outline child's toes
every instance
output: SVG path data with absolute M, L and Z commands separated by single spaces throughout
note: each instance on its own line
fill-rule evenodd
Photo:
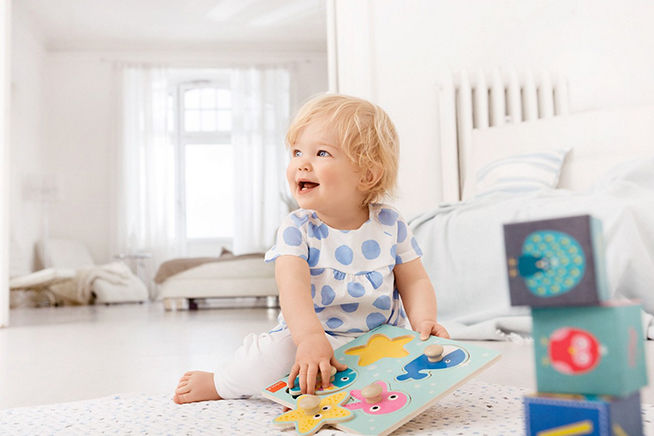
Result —
M 176 389 L 175 392 L 178 395 L 180 395 L 188 393 L 192 390 L 191 389 L 189 385 L 183 385 L 185 386 L 181 386 Z

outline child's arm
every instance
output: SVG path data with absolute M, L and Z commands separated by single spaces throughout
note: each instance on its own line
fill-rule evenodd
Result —
M 300 386 L 302 393 L 314 394 L 317 372 L 321 371 L 321 378 L 325 388 L 329 385 L 331 366 L 335 366 L 340 371 L 346 369 L 346 365 L 342 364 L 335 359 L 332 347 L 326 337 L 325 332 L 315 312 L 310 290 L 310 272 L 306 261 L 296 256 L 285 255 L 278 257 L 275 261 L 275 275 L 279 294 L 280 304 L 284 318 L 290 330 L 293 339 L 297 347 L 295 362 L 289 374 L 289 386 L 293 387 L 295 378 L 299 374 Z
M 414 330 L 420 333 L 422 340 L 426 340 L 431 334 L 442 337 L 449 338 L 449 334 L 445 328 L 437 323 L 437 304 L 434 289 L 420 259 L 418 258 L 406 263 L 398 264 L 394 267 L 394 273 L 397 288 L 400 294 L 405 311 Z

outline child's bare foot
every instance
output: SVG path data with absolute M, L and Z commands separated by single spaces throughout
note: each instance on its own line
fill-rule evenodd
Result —
M 214 384 L 213 373 L 201 371 L 191 371 L 184 374 L 180 380 L 176 389 L 173 401 L 178 404 L 211 400 L 217 400 L 221 399 L 216 390 Z

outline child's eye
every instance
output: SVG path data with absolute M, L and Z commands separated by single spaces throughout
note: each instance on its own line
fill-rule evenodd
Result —
M 324 150 L 319 150 L 317 154 L 317 156 L 322 157 L 330 157 L 331 155 L 330 153 Z
M 294 157 L 298 157 L 302 156 L 302 152 L 299 150 L 293 150 L 292 152 L 292 156 Z

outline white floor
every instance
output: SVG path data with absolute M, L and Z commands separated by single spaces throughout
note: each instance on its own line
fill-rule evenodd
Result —
M 0 409 L 96 398 L 113 394 L 135 392 L 151 394 L 171 393 L 180 375 L 188 369 L 210 370 L 239 345 L 243 336 L 249 332 L 265 331 L 274 325 L 277 314 L 276 309 L 220 309 L 174 312 L 166 312 L 159 303 L 138 305 L 95 306 L 29 309 L 19 309 L 11 311 L 11 327 L 0 330 Z M 485 342 L 478 344 L 499 350 L 503 356 L 499 362 L 476 378 L 484 382 L 535 388 L 531 343 Z M 643 402 L 654 403 L 654 387 L 643 389 Z M 649 362 L 654 355 L 654 340 L 647 343 Z M 649 364 L 650 380 L 654 377 L 654 365 Z

